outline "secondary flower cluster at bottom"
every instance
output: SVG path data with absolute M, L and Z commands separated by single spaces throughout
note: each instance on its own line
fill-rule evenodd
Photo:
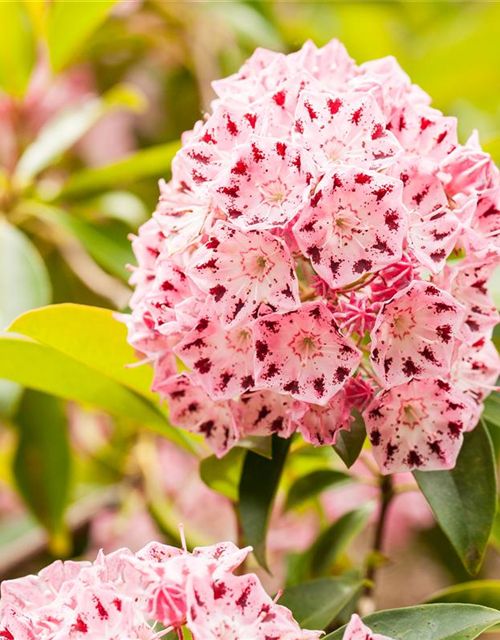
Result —
M 107 555 L 100 552 L 95 562 L 56 561 L 38 574 L 2 583 L 0 609 L 0 638 L 4 640 L 156 640 L 186 625 L 194 640 L 317 640 L 322 632 L 301 630 L 288 609 L 275 603 L 265 591 L 256 575 L 249 574 L 237 576 L 232 573 L 245 559 L 251 548 L 240 549 L 230 542 L 194 549 L 193 553 L 154 541 L 135 554 L 125 548 Z

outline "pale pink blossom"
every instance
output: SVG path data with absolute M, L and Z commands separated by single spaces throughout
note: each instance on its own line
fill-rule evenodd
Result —
M 343 640 L 392 640 L 386 636 L 372 632 L 361 620 L 357 614 L 353 614 L 346 628 L 343 636 Z
M 383 306 L 379 314 L 372 333 L 372 343 L 371 360 L 374 370 L 384 387 L 390 387 L 404 383 L 412 379 L 432 378 L 438 375 L 445 376 L 450 373 L 454 346 L 461 338 L 461 329 L 464 318 L 464 308 L 448 293 L 427 282 L 415 281 L 408 288 L 400 292 L 390 301 Z
M 392 473 L 409 469 L 430 470 L 450 469 L 454 467 L 463 439 L 463 433 L 475 427 L 475 404 L 463 393 L 444 380 L 436 379 L 417 380 L 382 391 L 375 397 L 363 413 L 374 456 L 383 474 Z

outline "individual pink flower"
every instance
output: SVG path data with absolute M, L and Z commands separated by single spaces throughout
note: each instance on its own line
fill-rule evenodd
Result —
M 454 248 L 461 230 L 459 219 L 451 208 L 444 186 L 438 176 L 438 165 L 431 161 L 418 157 L 402 159 L 395 165 L 388 169 L 388 175 L 399 178 L 404 185 L 403 194 L 403 201 L 410 213 L 409 236 L 409 245 L 415 255 L 423 265 L 434 273 L 441 271 Z
M 466 311 L 466 315 L 464 320 L 465 326 L 470 335 L 470 340 L 475 341 L 484 336 L 491 337 L 493 329 L 499 321 L 500 317 L 493 299 L 488 287 L 489 280 L 500 263 L 500 255 L 495 251 L 487 250 L 467 257 L 455 266 L 449 265 L 434 279 L 436 284 L 450 292 L 457 301 L 464 305 Z
M 168 401 L 170 420 L 174 425 L 195 433 L 202 434 L 216 454 L 221 457 L 236 443 L 238 436 L 238 428 L 232 410 L 227 402 L 216 402 L 210 398 L 202 388 L 193 384 L 185 373 L 168 379 L 161 388 L 161 392 Z
M 399 291 L 406 288 L 415 279 L 415 265 L 416 261 L 412 254 L 404 253 L 400 261 L 392 264 L 378 272 L 377 277 L 370 284 L 370 296 L 373 302 L 385 302 L 389 300 Z
M 392 640 L 386 636 L 372 632 L 361 620 L 357 614 L 353 614 L 346 628 L 343 636 L 343 640 Z
M 193 329 L 187 333 L 175 347 L 174 352 L 193 373 L 193 380 L 198 381 L 213 400 L 224 400 L 232 398 L 252 389 L 255 385 L 254 368 L 254 352 L 252 340 L 252 330 L 248 327 L 240 327 L 232 329 L 224 329 L 217 318 L 213 309 L 213 303 L 209 301 Z
M 427 282 L 417 281 L 401 292 L 382 307 L 372 333 L 371 361 L 375 372 L 384 387 L 388 388 L 414 379 L 431 378 L 439 375 L 446 376 L 450 371 L 454 346 L 461 338 L 461 328 L 464 318 L 464 309 L 450 294 Z
M 378 169 L 386 167 L 394 161 L 394 157 L 402 153 L 402 149 L 395 137 L 386 128 L 385 119 L 373 97 L 356 92 L 350 93 L 336 93 L 303 91 L 296 109 L 292 132 L 293 141 L 303 146 L 311 152 L 318 165 L 324 170 L 330 164 L 352 164 L 359 168 Z
M 496 348 L 492 341 L 483 337 L 471 345 L 463 342 L 458 349 L 456 359 L 452 368 L 451 379 L 457 388 L 480 404 L 492 391 L 497 389 L 496 382 L 500 375 L 500 357 Z
M 338 434 L 341 430 L 349 430 L 351 421 L 351 406 L 347 400 L 345 389 L 340 389 L 330 400 L 325 406 L 309 404 L 307 409 L 302 416 L 297 420 L 298 430 L 302 435 L 305 441 L 314 445 L 332 445 L 336 443 Z
M 317 302 L 304 303 L 300 310 L 282 314 L 270 314 L 255 324 L 254 333 L 256 356 L 256 380 L 257 384 L 281 393 L 287 393 L 297 399 L 316 404 L 325 405 L 352 374 L 359 363 L 361 356 L 357 349 L 347 340 L 340 335 L 332 315 L 323 303 Z
M 248 143 L 236 149 L 229 169 L 224 172 L 216 182 L 213 188 L 214 199 L 220 208 L 234 224 L 244 229 L 269 229 L 286 225 L 300 210 L 309 191 L 316 169 L 310 156 L 302 147 L 279 139 L 255 137 Z
M 407 212 L 402 203 L 402 182 L 368 171 L 361 171 L 354 167 L 336 166 L 327 172 L 317 186 L 307 205 L 303 208 L 293 229 L 298 244 L 302 251 L 310 260 L 315 271 L 333 288 L 339 288 L 354 282 L 363 276 L 400 260 L 407 226 Z
M 192 577 L 188 598 L 188 626 L 197 640 L 266 640 L 270 638 L 289 638 L 295 640 L 312 640 L 320 637 L 322 632 L 302 631 L 293 618 L 289 610 L 274 603 L 261 586 L 257 576 L 251 574 L 243 576 L 228 575 L 211 583 L 202 578 Z
M 326 84 L 329 90 L 342 89 L 345 85 L 357 72 L 357 67 L 353 59 L 349 56 L 347 51 L 343 44 L 337 40 L 332 40 L 319 49 L 311 40 L 307 40 L 299 51 L 293 53 L 288 56 L 289 63 L 292 68 L 305 70 L 318 80 Z
M 264 231 L 254 231 L 244 232 L 227 223 L 220 221 L 215 224 L 209 240 L 194 253 L 188 271 L 190 277 L 200 289 L 211 296 L 214 302 L 214 308 L 222 323 L 227 329 L 247 323 L 258 316 L 260 305 L 265 304 L 276 310 L 289 311 L 297 308 L 300 304 L 297 279 L 293 261 L 285 243 Z
M 301 414 L 301 407 L 292 407 L 293 399 L 289 396 L 265 390 L 260 390 L 242 396 L 234 406 L 234 411 L 237 412 L 239 428 L 245 436 L 254 435 L 266 436 L 275 433 L 282 437 L 289 438 L 295 430 L 296 426 L 294 416 Z
M 426 471 L 453 468 L 460 450 L 464 433 L 475 426 L 475 408 L 473 402 L 463 393 L 444 380 L 436 379 L 417 380 L 396 386 L 379 393 L 365 410 L 363 414 L 374 456 L 383 474 L 415 469 Z
M 160 184 L 160 198 L 154 214 L 154 219 L 157 226 L 157 231 L 161 231 L 164 241 L 164 248 L 168 254 L 172 254 L 184 251 L 199 238 L 202 233 L 203 228 L 212 211 L 211 202 L 204 199 L 188 189 L 178 186 L 168 185 L 161 179 Z

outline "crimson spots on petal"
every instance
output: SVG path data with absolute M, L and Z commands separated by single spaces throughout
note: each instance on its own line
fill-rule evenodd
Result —
M 285 105 L 286 96 L 286 92 L 283 90 L 281 90 L 274 94 L 272 98 L 276 105 L 282 107 Z
M 299 392 L 299 384 L 297 380 L 293 380 L 285 384 L 283 388 L 286 392 L 292 394 L 298 394 Z
M 220 284 L 218 284 L 209 290 L 210 294 L 214 297 L 215 301 L 218 302 L 223 298 L 227 291 L 226 287 Z
M 331 115 L 333 115 L 337 114 L 339 110 L 342 105 L 342 102 L 340 98 L 333 99 L 328 97 L 327 102 L 327 106 Z
M 268 344 L 260 340 L 257 340 L 255 345 L 256 351 L 256 356 L 258 360 L 263 361 L 269 353 L 269 349 Z
M 410 468 L 411 467 L 418 467 L 422 466 L 423 462 L 423 460 L 420 454 L 415 450 L 411 450 L 408 454 L 407 459 L 406 461 Z
M 361 259 L 357 261 L 353 264 L 353 269 L 355 273 L 361 274 L 368 271 L 372 268 L 372 262 L 369 260 L 365 259 Z
M 194 367 L 198 372 L 202 374 L 206 374 L 209 373 L 212 368 L 212 363 L 210 359 L 206 357 L 200 359 L 194 363 Z
M 370 175 L 362 173 L 358 173 L 355 177 L 355 182 L 358 184 L 367 184 L 371 182 L 372 181 L 372 177 Z

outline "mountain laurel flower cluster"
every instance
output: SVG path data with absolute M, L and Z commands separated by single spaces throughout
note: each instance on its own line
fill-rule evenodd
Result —
M 153 217 L 142 226 L 132 243 L 138 261 L 131 280 L 135 288 L 127 321 L 130 342 L 154 367 L 153 389 L 168 401 L 172 424 L 204 436 L 218 457 L 247 436 L 275 434 L 287 438 L 296 430 L 313 445 L 334 445 L 341 430 L 350 428 L 353 408 L 362 412 L 375 458 L 382 473 L 453 468 L 465 433 L 476 426 L 484 401 L 500 374 L 500 361 L 491 339 L 498 317 L 487 283 L 500 261 L 500 173 L 473 135 L 464 146 L 457 141 L 456 120 L 430 107 L 430 97 L 410 80 L 391 56 L 357 66 L 337 40 L 320 49 L 310 42 L 291 56 L 258 48 L 237 74 L 213 83 L 217 95 L 210 113 L 182 137 L 182 147 L 173 161 L 171 182 L 161 182 L 161 196 Z
M 3 582 L 1 586 L 0 625 L 0 639 L 8 640 L 158 640 L 175 629 L 182 638 L 181 628 L 186 625 L 194 640 L 268 640 L 275 637 L 284 640 L 317 640 L 323 632 L 301 630 L 289 610 L 270 598 L 254 574 L 234 575 L 233 571 L 242 564 L 251 548 L 239 549 L 230 542 L 194 549 L 193 553 L 153 541 L 135 555 L 127 549 L 121 549 L 108 555 L 100 552 L 95 562 L 56 561 L 36 575 Z M 356 629 L 363 624 L 353 619 L 353 627 L 347 640 L 362 640 Z

